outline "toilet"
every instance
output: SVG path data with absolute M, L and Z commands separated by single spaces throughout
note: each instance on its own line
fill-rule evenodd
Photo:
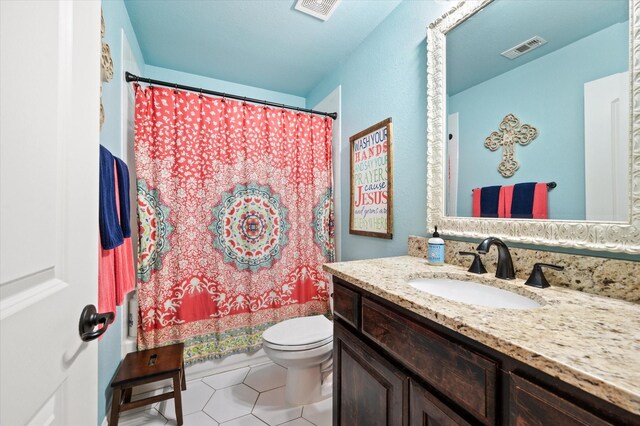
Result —
M 263 348 L 267 356 L 275 363 L 287 369 L 285 392 L 285 400 L 292 405 L 301 405 L 313 403 L 323 399 L 322 387 L 322 373 L 329 368 L 332 357 L 333 337 L 333 329 L 332 322 L 322 315 L 317 315 L 286 320 L 268 328 L 263 334 Z

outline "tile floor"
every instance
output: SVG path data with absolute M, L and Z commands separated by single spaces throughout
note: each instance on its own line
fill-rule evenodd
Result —
M 184 426 L 261 426 L 270 425 L 303 426 L 330 426 L 332 419 L 332 398 L 329 397 L 317 403 L 303 406 L 288 406 L 284 400 L 284 390 L 286 369 L 271 362 L 224 372 L 187 382 L 187 390 L 182 392 Z M 173 399 L 121 414 L 119 426 L 167 426 L 176 425 L 174 402 Z M 134 398 L 133 400 L 150 395 L 144 394 Z

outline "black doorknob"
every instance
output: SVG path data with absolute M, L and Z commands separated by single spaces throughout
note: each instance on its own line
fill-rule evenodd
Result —
M 79 331 L 80 337 L 84 342 L 94 340 L 104 334 L 110 324 L 114 322 L 115 314 L 112 312 L 98 314 L 95 306 L 90 304 L 91 305 L 86 305 L 81 314 L 79 322 Z M 103 327 L 95 331 L 93 331 L 96 326 L 100 325 L 101 323 Z

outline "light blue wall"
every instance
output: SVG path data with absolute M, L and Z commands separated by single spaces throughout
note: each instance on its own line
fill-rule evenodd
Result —
M 449 100 L 449 114 L 459 112 L 459 171 L 458 216 L 471 217 L 471 190 L 476 187 L 495 185 L 512 185 L 516 183 L 531 181 L 547 182 L 556 180 L 558 187 L 549 192 L 549 218 L 585 220 L 584 155 L 584 83 L 628 69 L 628 23 L 619 23 L 517 68 L 452 96 Z M 496 169 L 502 158 L 502 148 L 493 152 L 484 147 L 484 140 L 491 132 L 496 131 L 503 117 L 512 112 L 524 123 L 530 124 L 538 129 L 540 135 L 527 146 L 516 146 L 515 151 L 520 167 L 512 177 L 504 178 Z
M 134 54 L 138 63 L 142 66 L 145 62 L 139 47 L 124 4 L 123 0 L 110 0 L 102 2 L 102 9 L 105 22 L 105 33 L 104 40 L 109 44 L 114 67 L 114 79 L 102 86 L 102 101 L 105 113 L 105 120 L 100 135 L 100 143 L 118 157 L 122 157 L 121 110 L 121 98 L 122 82 L 120 78 L 122 41 L 121 31 L 123 30 Z M 98 344 L 98 417 L 97 422 L 100 426 L 106 414 L 107 405 L 111 398 L 110 382 L 121 360 L 121 321 L 125 311 L 118 306 L 115 320 Z
M 299 107 L 305 107 L 305 98 L 274 91 L 243 85 L 235 83 L 201 76 L 149 65 L 145 65 L 144 77 L 200 88 L 252 98 Z
M 339 85 L 342 85 L 342 140 L 343 148 L 339 158 L 342 177 L 342 210 L 341 214 L 342 232 L 342 261 L 407 254 L 407 239 L 410 234 L 425 235 L 426 201 L 426 26 L 451 7 L 451 3 L 428 1 L 406 1 L 401 3 L 344 62 L 307 95 L 307 105 L 315 105 Z M 386 240 L 349 234 L 349 137 L 389 116 L 393 118 L 393 185 L 394 219 L 393 240 Z

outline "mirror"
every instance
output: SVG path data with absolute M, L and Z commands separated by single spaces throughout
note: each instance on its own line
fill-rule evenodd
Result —
M 638 14 L 638 0 L 486 0 L 462 3 L 429 26 L 427 38 L 428 107 L 428 227 L 437 225 L 449 235 L 479 238 L 494 235 L 508 240 L 538 244 L 640 253 L 640 164 L 637 116 L 638 101 L 631 96 L 637 89 L 637 69 L 628 70 L 638 61 L 632 48 L 638 44 L 638 29 L 632 18 Z M 546 193 L 546 215 L 517 215 L 514 202 L 510 212 L 503 204 L 503 187 L 508 195 L 507 207 L 527 187 L 533 195 Z M 500 213 L 486 210 L 472 190 L 487 200 L 500 201 Z M 484 192 L 493 186 L 493 192 Z
M 616 193 L 628 194 L 629 147 L 628 0 L 582 0 L 576 8 L 576 0 L 528 1 L 496 0 L 446 34 L 446 77 L 448 142 L 446 150 L 447 162 L 447 216 L 472 217 L 472 189 L 497 185 L 508 186 L 525 182 L 556 182 L 547 192 L 547 217 L 551 219 L 574 220 L 628 221 L 628 197 L 616 197 Z M 514 143 L 499 138 L 489 150 L 484 140 L 495 131 L 501 134 L 499 126 L 508 113 L 535 128 L 535 137 Z M 510 165 L 501 161 L 508 150 L 513 159 Z M 498 164 L 504 164 L 503 175 L 498 170 Z

